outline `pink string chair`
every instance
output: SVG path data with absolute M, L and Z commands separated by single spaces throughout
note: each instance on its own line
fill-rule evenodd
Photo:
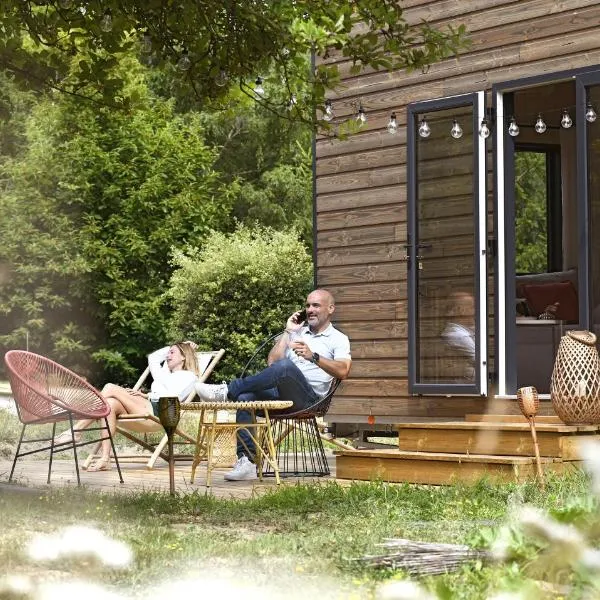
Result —
M 109 438 L 121 484 L 123 480 L 112 437 L 108 425 L 107 416 L 110 412 L 110 407 L 98 391 L 81 377 L 52 360 L 30 352 L 19 350 L 10 350 L 4 356 L 18 417 L 22 425 L 22 429 L 9 478 L 12 479 L 17 461 L 20 457 L 50 450 L 47 484 L 50 483 L 53 458 L 56 452 L 73 449 L 78 485 L 80 485 L 80 478 L 77 448 L 85 445 L 98 443 L 98 438 L 87 441 L 75 441 L 75 435 L 78 430 L 74 428 L 74 420 L 89 419 L 100 421 L 99 426 L 87 428 L 87 431 L 98 431 L 101 439 Z M 52 423 L 52 437 L 25 438 L 26 426 L 46 424 Z M 71 433 L 71 440 L 59 443 L 55 442 L 56 423 L 69 421 Z M 26 451 L 20 451 L 23 445 L 48 441 L 51 444 Z

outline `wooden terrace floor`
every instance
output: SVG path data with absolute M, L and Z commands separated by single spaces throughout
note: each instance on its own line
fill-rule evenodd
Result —
M 87 489 L 108 493 L 150 491 L 169 492 L 169 478 L 168 465 L 162 461 L 152 470 L 148 470 L 143 463 L 122 462 L 121 467 L 124 483 L 119 482 L 118 473 L 115 467 L 108 471 L 88 473 L 80 469 L 81 485 Z M 224 473 L 229 469 L 218 469 L 213 471 L 211 493 L 216 497 L 225 498 L 248 499 L 277 487 L 274 477 L 267 477 L 262 481 L 228 482 L 224 480 Z M 18 485 L 39 489 L 46 489 L 48 461 L 22 458 L 17 463 L 12 482 Z M 190 483 L 191 462 L 184 462 L 175 463 L 175 482 L 176 490 L 181 493 L 206 493 L 204 463 L 196 470 L 196 482 Z M 51 487 L 78 487 L 73 460 L 60 459 L 53 462 Z M 329 462 L 332 476 L 317 478 L 283 478 L 281 485 L 294 485 L 300 482 L 325 482 L 335 480 L 335 458 L 330 455 Z M 12 461 L 0 458 L 0 494 L 2 487 L 6 489 Z

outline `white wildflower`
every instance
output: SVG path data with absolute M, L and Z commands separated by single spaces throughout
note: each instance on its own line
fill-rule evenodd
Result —
M 36 561 L 53 561 L 64 558 L 70 558 L 93 557 L 106 567 L 123 568 L 129 566 L 133 558 L 132 550 L 124 543 L 109 537 L 99 530 L 84 526 L 71 526 L 58 533 L 47 535 L 40 534 L 33 538 L 27 548 L 28 557 Z
M 110 591 L 97 585 L 80 581 L 44 584 L 40 586 L 36 600 L 77 600 L 84 598 L 87 600 L 125 600 L 125 597 Z
M 490 549 L 493 559 L 497 561 L 504 561 L 508 559 L 510 555 L 510 550 L 512 542 L 512 529 L 508 526 L 503 526 L 500 530 L 498 535 L 493 542 Z
M 427 590 L 413 582 L 404 580 L 405 581 L 390 581 L 380 587 L 377 596 L 378 600 L 434 600 L 435 596 L 432 596 Z
M 0 600 L 33 600 L 36 594 L 36 589 L 34 584 L 28 577 L 11 575 L 0 579 Z
M 600 495 L 600 442 L 595 441 L 588 439 L 584 439 L 579 442 L 578 447 L 578 451 L 579 455 L 584 462 L 584 468 L 588 471 L 592 478 L 592 489 L 595 494 Z
M 524 532 L 525 533 L 547 542 L 552 545 L 555 552 L 560 545 L 560 551 L 565 553 L 571 560 L 578 560 L 587 545 L 586 541 L 579 531 L 573 526 L 560 523 L 549 517 L 541 511 L 531 506 L 524 506 L 521 510 L 519 516 L 519 520 Z

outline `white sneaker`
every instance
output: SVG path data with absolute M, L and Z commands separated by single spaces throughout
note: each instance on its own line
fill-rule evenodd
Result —
M 228 400 L 228 388 L 227 384 L 215 384 L 195 383 L 195 389 L 197 394 L 201 400 L 211 402 L 224 402 Z
M 224 475 L 224 479 L 228 481 L 236 481 L 253 480 L 257 479 L 256 465 L 251 462 L 245 455 L 237 460 L 232 470 L 228 472 Z

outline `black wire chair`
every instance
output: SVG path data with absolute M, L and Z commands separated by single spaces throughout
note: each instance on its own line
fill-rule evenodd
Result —
M 280 477 L 321 477 L 331 475 L 322 439 L 319 430 L 317 419 L 324 416 L 329 408 L 332 398 L 342 380 L 334 379 L 326 396 L 314 404 L 301 410 L 294 410 L 294 407 L 282 412 L 270 412 L 274 443 L 276 447 L 276 456 Z M 266 367 L 268 352 L 276 339 L 283 334 L 277 333 L 263 341 L 245 365 L 242 372 L 242 377 L 255 373 Z M 263 476 L 275 476 L 274 469 L 266 462 L 263 468 Z

